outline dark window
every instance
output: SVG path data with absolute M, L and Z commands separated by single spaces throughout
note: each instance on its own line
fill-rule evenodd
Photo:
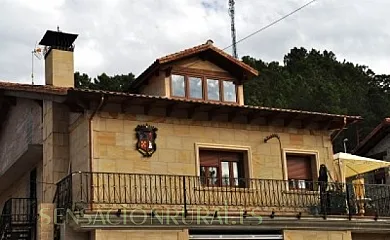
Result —
M 374 184 L 386 184 L 386 173 L 385 168 L 383 168 L 375 170 L 374 175 L 374 182 L 375 180 Z
M 30 182 L 29 181 L 30 185 L 29 192 L 29 197 L 35 199 L 37 196 L 37 188 L 36 184 L 37 180 L 36 181 L 37 177 L 37 173 L 36 169 L 33 169 L 30 173 L 30 180 L 29 178 Z
M 243 178 L 245 177 L 243 169 L 243 154 L 239 152 L 218 151 L 210 150 L 200 150 L 199 154 L 200 162 L 200 171 L 201 181 L 203 185 L 210 186 L 243 186 L 244 180 Z
M 287 169 L 289 184 L 289 189 L 302 189 L 313 190 L 313 169 L 314 171 L 313 164 L 313 156 L 309 155 L 287 154 L 286 157 L 287 165 Z

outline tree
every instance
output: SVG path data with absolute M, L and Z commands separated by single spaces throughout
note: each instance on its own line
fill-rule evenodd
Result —
M 357 127 L 353 126 L 342 133 L 334 143 L 334 151 L 343 151 L 343 139 L 348 137 L 349 151 L 357 145 L 357 132 L 361 141 L 372 129 L 390 114 L 390 98 L 388 92 L 390 88 L 390 75 L 377 75 L 368 67 L 355 64 L 345 61 L 341 62 L 337 61 L 336 55 L 330 51 L 321 52 L 314 49 L 309 51 L 303 48 L 293 48 L 284 58 L 284 67 L 277 62 L 266 63 L 248 56 L 244 57 L 243 61 L 260 71 L 260 76 L 244 85 L 246 104 L 274 107 L 299 109 L 303 110 L 363 116 L 365 121 Z
M 91 89 L 111 91 L 124 92 L 130 92 L 130 87 L 135 78 L 133 74 L 129 73 L 126 75 L 119 75 L 109 76 L 105 73 L 103 73 L 92 80 L 86 73 L 80 74 L 79 72 L 75 72 L 74 76 L 75 80 L 75 88 Z

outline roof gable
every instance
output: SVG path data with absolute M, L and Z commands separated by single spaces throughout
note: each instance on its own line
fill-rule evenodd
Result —
M 142 73 L 140 75 L 135 81 L 133 87 L 137 87 L 143 82 L 154 72 L 160 68 L 161 66 L 171 64 L 171 63 L 197 56 L 201 59 L 207 60 L 230 72 L 234 76 L 240 79 L 238 80 L 243 80 L 258 76 L 258 71 L 250 66 L 226 53 L 222 50 L 214 46 L 213 45 L 210 39 L 207 43 L 203 44 L 181 51 L 159 58 Z

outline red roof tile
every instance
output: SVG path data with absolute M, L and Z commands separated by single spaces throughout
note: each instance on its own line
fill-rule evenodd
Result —
M 6 82 L 0 81 L 0 90 L 2 89 L 7 90 L 24 91 L 29 92 L 44 93 L 51 94 L 66 95 L 69 88 L 62 87 L 58 87 L 47 85 L 39 85 L 23 84 Z
M 197 103 L 210 105 L 225 106 L 247 109 L 262 110 L 278 112 L 293 113 L 298 113 L 312 115 L 325 116 L 342 118 L 346 117 L 353 120 L 362 120 L 362 116 L 352 116 L 336 114 L 325 113 L 300 110 L 287 109 L 267 107 L 260 106 L 244 105 L 239 105 L 230 103 L 210 101 L 199 100 L 187 99 L 174 99 L 166 97 L 140 94 L 136 94 L 121 92 L 116 92 L 99 90 L 81 89 L 71 89 L 70 91 L 82 92 L 97 93 L 111 95 L 121 96 L 134 97 L 145 98 L 156 99 L 160 99 L 178 102 Z
M 196 103 L 208 105 L 213 105 L 231 107 L 243 109 L 261 110 L 285 113 L 295 113 L 311 115 L 323 116 L 341 118 L 346 118 L 350 120 L 360 120 L 363 119 L 359 116 L 351 116 L 325 113 L 305 111 L 301 110 L 285 109 L 268 107 L 244 105 L 242 106 L 235 104 L 226 103 L 222 102 L 211 102 L 199 100 L 181 99 L 172 99 L 167 97 L 146 95 L 121 92 L 116 92 L 99 90 L 83 89 L 79 89 L 63 87 L 57 87 L 46 85 L 33 85 L 23 84 L 4 82 L 0 82 L 0 90 L 31 92 L 47 94 L 62 95 L 67 95 L 71 92 L 78 92 L 82 94 L 84 93 L 103 94 L 115 96 L 131 97 L 136 98 L 140 98 L 157 99 L 170 101 L 175 102 Z
M 161 64 L 162 64 L 178 60 L 185 57 L 202 52 L 203 51 L 210 49 L 218 53 L 239 66 L 243 68 L 247 71 L 251 73 L 256 76 L 258 75 L 258 71 L 245 63 L 233 57 L 222 50 L 214 46 L 210 43 L 206 43 L 194 47 L 177 52 L 157 59 L 157 61 Z

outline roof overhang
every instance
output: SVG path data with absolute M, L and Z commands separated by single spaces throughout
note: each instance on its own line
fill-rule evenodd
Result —
M 286 109 L 272 108 L 266 107 L 231 104 L 182 99 L 173 99 L 157 96 L 149 96 L 138 94 L 90 90 L 74 89 L 68 90 L 68 103 L 75 103 L 75 101 L 86 103 L 99 102 L 103 96 L 107 103 L 119 105 L 122 112 L 133 109 L 137 107 L 144 109 L 139 114 L 153 115 L 154 109 L 164 109 L 164 116 L 182 118 L 188 118 L 192 119 L 196 116 L 200 116 L 199 120 L 203 120 L 207 121 L 216 120 L 248 124 L 279 125 L 283 127 L 304 128 L 308 128 L 322 130 L 333 130 L 342 128 L 345 121 L 347 126 L 363 119 L 359 116 L 350 116 Z M 179 111 L 182 114 L 176 115 L 172 114 Z M 118 112 L 118 107 L 113 109 Z
M 70 107 L 71 111 L 78 112 L 82 112 L 87 109 L 94 110 L 104 95 L 106 105 L 114 105 L 117 107 L 103 109 L 118 112 L 132 112 L 137 107 L 138 114 L 161 116 L 163 110 L 164 116 L 169 117 L 195 119 L 201 121 L 214 121 L 229 122 L 253 125 L 275 125 L 287 128 L 294 128 L 324 130 L 333 130 L 340 129 L 363 119 L 359 116 L 351 116 L 287 109 L 232 104 L 219 102 L 207 102 L 198 100 L 180 99 L 174 99 L 158 96 L 153 96 L 120 92 L 66 88 L 61 88 L 50 86 L 34 86 L 22 84 L 8 83 L 0 83 L 0 99 L 6 99 L 8 105 L 12 104 L 12 100 L 19 97 L 37 100 L 48 100 L 66 104 Z
M 361 155 L 365 155 L 369 150 L 377 144 L 385 137 L 390 133 L 390 118 L 386 118 L 365 137 L 363 141 L 352 151 L 355 154 Z

